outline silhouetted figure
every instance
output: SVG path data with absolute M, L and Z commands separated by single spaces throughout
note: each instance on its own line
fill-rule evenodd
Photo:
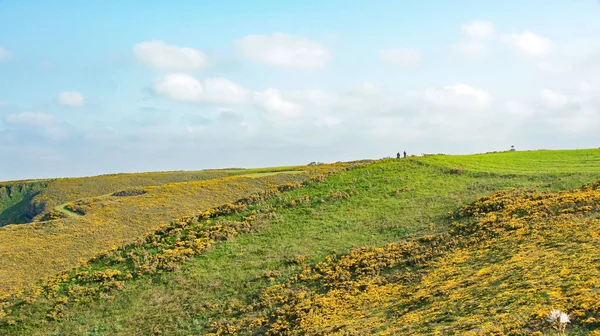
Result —
M 515 145 L 511 145 L 511 147 L 510 151 L 515 151 L 516 150 L 514 146 Z
M 400 152 L 398 152 L 397 155 L 397 159 L 401 158 L 400 157 Z
M 404 158 L 407 158 L 407 152 L 405 151 L 403 152 Z

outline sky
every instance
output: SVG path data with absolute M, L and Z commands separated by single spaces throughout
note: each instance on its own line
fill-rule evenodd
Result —
M 384 1 L 332 0 L 277 1 L 273 0 L 171 1 L 70 1 L 0 0 L 0 180 L 96 175 L 108 173 L 290 165 L 396 156 L 396 152 L 462 154 L 506 150 L 512 145 L 519 149 L 600 148 L 600 2 L 596 0 L 456 0 Z

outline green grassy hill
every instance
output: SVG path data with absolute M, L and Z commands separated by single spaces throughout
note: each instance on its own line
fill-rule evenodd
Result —
M 554 334 L 545 314 L 553 307 L 572 314 L 568 334 L 586 335 L 600 327 L 600 284 L 597 280 L 600 191 L 596 184 L 580 190 L 581 186 L 600 180 L 600 150 L 555 151 L 508 152 L 462 156 L 432 156 L 384 160 L 346 167 L 327 177 L 316 173 L 297 184 L 253 190 L 233 203 L 219 206 L 218 201 L 192 217 L 182 217 L 139 238 L 101 255 L 75 269 L 64 272 L 3 301 L 0 313 L 0 335 L 121 335 L 286 334 L 389 335 L 406 334 Z M 176 183 L 168 194 L 181 194 Z M 139 211 L 151 212 L 154 204 Z

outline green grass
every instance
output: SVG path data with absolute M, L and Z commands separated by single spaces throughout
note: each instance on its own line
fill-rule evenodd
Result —
M 234 176 L 211 180 L 173 183 L 145 188 L 146 194 L 132 197 L 109 196 L 88 199 L 84 216 L 69 216 L 45 222 L 37 222 L 20 225 L 8 225 L 0 229 L 0 298 L 44 278 L 79 265 L 81 259 L 86 260 L 113 248 L 135 241 L 140 237 L 155 231 L 161 224 L 169 222 L 182 216 L 195 216 L 198 212 L 227 203 L 268 188 L 272 184 L 292 182 L 301 182 L 311 177 L 310 173 L 265 175 L 252 177 Z
M 600 160 L 599 149 L 585 149 L 581 150 L 548 150 L 503 152 L 484 154 L 453 156 L 437 155 L 418 158 L 424 162 L 452 168 L 460 167 L 473 172 L 484 172 L 500 174 L 520 174 L 531 175 L 553 173 L 581 173 L 597 171 L 600 166 Z
M 24 307 L 25 321 L 14 327 L 0 327 L 0 333 L 4 335 L 146 335 L 150 334 L 173 335 L 203 334 L 209 331 L 211 323 L 227 317 L 228 304 L 252 304 L 261 290 L 294 274 L 302 267 L 289 261 L 298 256 L 305 256 L 308 264 L 314 264 L 332 253 L 343 254 L 356 247 L 376 246 L 446 229 L 449 223 L 447 213 L 482 196 L 510 187 L 556 190 L 571 188 L 600 179 L 600 150 L 581 150 L 577 151 L 552 151 L 512 152 L 466 156 L 430 156 L 419 158 L 385 160 L 368 166 L 333 175 L 326 181 L 286 193 L 285 198 L 291 200 L 303 195 L 320 198 L 338 192 L 359 191 L 346 199 L 317 202 L 277 211 L 278 219 L 260 223 L 258 232 L 240 235 L 185 263 L 180 272 L 165 273 L 159 276 L 146 276 L 130 282 L 113 300 L 97 299 L 90 303 L 72 303 L 65 306 L 64 317 L 60 322 L 47 322 L 44 316 L 49 308 L 44 301 Z M 449 169 L 464 168 L 463 174 L 452 174 Z M 268 207 L 278 200 L 273 200 L 257 207 Z M 274 280 L 269 279 L 269 272 L 277 274 Z

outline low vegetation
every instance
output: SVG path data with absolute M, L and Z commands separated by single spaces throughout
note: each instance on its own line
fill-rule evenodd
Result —
M 112 174 L 79 178 L 67 178 L 51 179 L 40 181 L 29 181 L 5 182 L 4 186 L 9 188 L 13 185 L 17 187 L 22 186 L 33 186 L 36 192 L 20 204 L 23 208 L 15 208 L 12 212 L 23 213 L 26 209 L 27 217 L 16 219 L 8 218 L 2 221 L 4 211 L 6 207 L 0 205 L 0 225 L 25 223 L 35 220 L 40 220 L 49 212 L 54 211 L 56 207 L 67 202 L 91 197 L 110 194 L 124 189 L 138 187 L 158 186 L 171 183 L 201 181 L 222 178 L 235 175 L 241 175 L 263 170 L 224 169 L 217 170 L 162 172 L 158 172 L 131 174 Z M 3 195 L 0 191 L 0 201 Z
M 549 334 L 564 329 L 567 335 L 587 335 L 600 328 L 598 265 L 600 190 L 600 165 L 588 164 L 600 160 L 600 150 L 490 153 L 474 156 L 431 156 L 402 159 L 387 159 L 356 165 L 314 165 L 303 169 L 317 169 L 307 174 L 259 174 L 248 177 L 228 177 L 219 181 L 261 180 L 260 185 L 242 195 L 233 185 L 214 187 L 210 194 L 232 187 L 227 202 L 216 196 L 210 206 L 196 207 L 193 214 L 172 210 L 179 215 L 148 231 L 138 231 L 135 238 L 86 259 L 82 264 L 1 300 L 0 334 L 7 335 L 243 335 L 266 334 L 278 335 L 441 334 Z M 154 188 L 133 187 L 148 192 L 142 195 L 89 197 L 83 202 L 68 201 L 61 212 L 66 218 L 46 223 L 85 220 L 102 213 L 102 218 L 126 220 L 117 213 L 146 204 L 139 212 L 158 217 L 155 207 L 196 197 L 178 183 Z M 549 320 L 553 308 L 568 315 L 569 322 L 560 314 Z M 129 233 L 125 227 L 113 237 Z M 276 180 L 263 185 L 264 179 Z
M 445 155 L 434 155 L 427 157 L 427 162 L 446 167 L 450 169 L 457 169 L 461 168 L 473 172 L 501 172 L 505 174 L 517 174 L 521 175 L 525 174 L 529 175 L 553 173 L 558 174 L 576 173 L 594 171 L 600 167 L 600 160 L 599 149 L 587 149 L 583 150 L 549 150 L 527 151 L 510 151 L 482 154 L 453 156 Z
M 250 309 L 243 305 L 219 323 L 215 334 L 320 335 L 405 335 L 409 334 L 524 335 L 551 333 L 552 326 L 546 319 L 555 306 L 569 313 L 565 321 L 573 324 L 567 328 L 579 333 L 600 328 L 600 268 L 596 267 L 600 262 L 600 182 L 575 190 L 558 192 L 516 191 L 500 192 L 481 199 L 455 213 L 448 231 L 379 247 L 354 249 L 344 256 L 329 256 L 314 266 L 305 268 L 285 281 L 265 288 Z
M 249 177 L 240 175 L 210 180 L 173 183 L 157 186 L 144 187 L 144 194 L 133 197 L 127 197 L 107 195 L 69 202 L 46 215 L 47 221 L 33 222 L 26 225 L 10 225 L 0 228 L 0 297 L 8 295 L 39 280 L 75 266 L 101 253 L 129 243 L 140 237 L 177 218 L 186 215 L 194 215 L 201 211 L 223 204 L 265 189 L 274 184 L 305 181 L 312 176 L 343 168 L 345 165 L 329 165 L 307 169 L 305 173 L 291 174 L 260 174 Z

